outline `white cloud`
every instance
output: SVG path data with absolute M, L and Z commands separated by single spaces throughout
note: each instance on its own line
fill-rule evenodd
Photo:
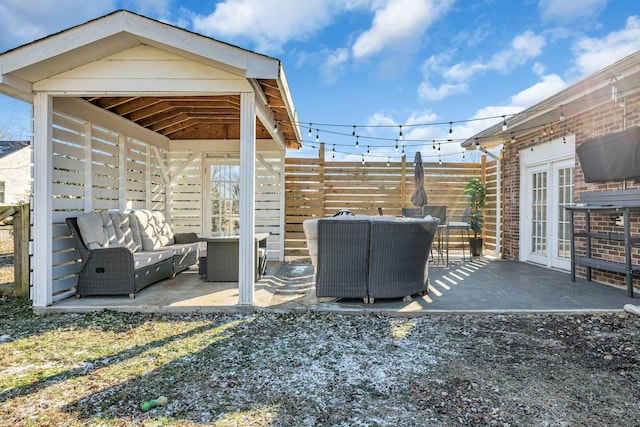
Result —
M 258 52 L 265 53 L 279 53 L 286 42 L 293 40 L 305 40 L 323 28 L 329 25 L 334 14 L 339 12 L 343 9 L 335 1 L 319 0 L 307 0 L 303 2 L 296 0 L 226 0 L 217 4 L 214 11 L 206 16 L 194 16 L 193 21 L 193 29 L 198 32 L 227 40 L 248 40 L 254 43 Z
M 516 66 L 526 63 L 529 59 L 534 58 L 541 54 L 546 42 L 543 36 L 535 35 L 532 31 L 529 30 L 515 37 L 512 42 L 510 48 L 493 55 L 490 62 L 485 64 L 487 68 L 497 70 L 505 73 L 510 71 Z
M 514 38 L 507 49 L 494 53 L 488 61 L 484 62 L 479 60 L 471 61 L 463 61 L 448 67 L 444 66 L 450 59 L 450 55 L 445 54 L 428 58 L 423 65 L 424 78 L 418 88 L 419 98 L 425 100 L 440 100 L 457 93 L 464 93 L 468 88 L 468 82 L 473 79 L 475 75 L 492 70 L 507 73 L 513 69 L 540 55 L 546 42 L 544 37 L 528 30 Z M 433 75 L 442 79 L 442 83 L 435 85 L 431 82 Z
M 398 125 L 396 121 L 381 112 L 376 112 L 367 119 L 367 126 L 373 127 L 374 126 L 394 126 Z
M 344 48 L 339 48 L 334 51 L 329 53 L 320 68 L 321 74 L 325 83 L 330 84 L 335 83 L 337 76 L 337 71 L 348 61 L 349 57 L 349 53 L 348 49 Z
M 0 4 L 0 51 L 7 50 L 59 31 L 85 22 L 110 12 L 116 9 L 116 1 L 112 0 L 98 1 L 100 2 L 81 0 L 3 0 Z
M 576 63 L 577 73 L 581 76 L 585 76 L 593 73 L 639 50 L 640 50 L 640 19 L 636 16 L 629 16 L 626 21 L 626 26 L 622 30 L 612 32 L 601 39 L 585 37 L 579 40 L 574 46 L 574 50 L 577 55 Z
M 523 90 L 515 95 L 511 99 L 511 104 L 523 108 L 528 107 L 548 98 L 553 95 L 564 89 L 567 85 L 560 76 L 553 74 L 543 76 L 541 81 Z
M 412 41 L 418 40 L 430 25 L 446 13 L 452 6 L 454 0 L 389 0 L 379 9 L 379 2 L 375 2 L 376 9 L 371 28 L 361 34 L 352 47 L 353 57 L 358 58 L 371 56 L 391 47 L 403 50 L 412 45 Z
M 545 20 L 552 21 L 558 21 L 567 24 L 585 18 L 592 18 L 598 15 L 606 6 L 608 0 L 581 0 L 577 1 L 559 0 L 540 0 L 538 7 L 539 7 L 541 17 Z
M 420 99 L 433 100 L 441 100 L 452 95 L 466 92 L 468 88 L 468 84 L 464 83 L 453 84 L 449 83 L 444 83 L 437 87 L 433 86 L 427 81 L 420 82 L 418 89 L 418 94 Z
M 544 64 L 537 62 L 533 64 L 532 70 L 533 72 L 538 75 L 541 76 L 546 72 L 546 67 Z

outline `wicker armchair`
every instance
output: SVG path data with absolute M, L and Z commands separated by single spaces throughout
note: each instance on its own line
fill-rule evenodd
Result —
M 371 240 L 369 282 L 369 302 L 373 303 L 374 298 L 391 298 L 408 297 L 415 294 L 428 292 L 428 258 L 439 221 L 419 221 L 394 222 L 374 221 L 371 225 Z
M 367 220 L 343 220 L 323 219 L 318 222 L 318 256 L 316 276 L 316 296 L 321 297 L 354 298 L 362 298 L 368 301 L 368 276 L 369 262 L 370 230 L 371 222 Z
M 375 298 L 401 298 L 428 291 L 428 258 L 439 220 L 397 220 L 393 218 L 351 217 L 352 219 L 329 218 L 317 220 L 316 296 L 321 297 L 346 298 L 362 298 L 366 302 L 373 303 Z M 316 235 L 313 230 L 313 220 L 308 220 L 304 227 L 310 249 L 316 247 L 310 240 Z

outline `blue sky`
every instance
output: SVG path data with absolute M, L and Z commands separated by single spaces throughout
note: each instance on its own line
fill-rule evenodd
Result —
M 0 52 L 122 8 L 282 60 L 305 140 L 305 148 L 289 155 L 315 155 L 317 134 L 330 153 L 335 144 L 336 158 L 397 160 L 401 153 L 394 150 L 401 125 L 403 136 L 399 143 L 410 159 L 419 148 L 425 161 L 457 161 L 461 159 L 460 141 L 516 112 L 534 104 L 635 51 L 640 50 L 640 2 L 634 0 L 226 0 L 218 1 L 194 0 L 3 0 L 0 4 Z M 29 139 L 28 106 L 0 95 L 0 139 Z M 355 149 L 354 125 L 360 147 Z M 441 150 L 432 149 L 434 138 Z

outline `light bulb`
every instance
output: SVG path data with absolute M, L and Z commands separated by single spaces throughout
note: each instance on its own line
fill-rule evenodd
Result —
M 505 116 L 503 115 L 502 131 L 506 131 L 507 129 L 507 125 Z

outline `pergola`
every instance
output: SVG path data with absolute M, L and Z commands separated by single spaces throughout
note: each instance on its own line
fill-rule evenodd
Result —
M 253 233 L 241 231 L 260 229 L 271 233 L 269 244 L 278 258 L 284 259 L 284 160 L 286 148 L 297 148 L 302 143 L 296 115 L 282 65 L 279 60 L 249 51 L 126 11 L 119 11 L 0 54 L 0 92 L 33 104 L 33 214 L 32 295 L 34 306 L 42 307 L 74 294 L 78 260 L 63 219 L 85 211 L 142 208 L 164 211 L 178 231 L 207 232 L 205 171 L 207 158 L 239 157 L 240 171 L 240 225 L 239 304 L 253 304 L 255 254 L 253 248 Z

